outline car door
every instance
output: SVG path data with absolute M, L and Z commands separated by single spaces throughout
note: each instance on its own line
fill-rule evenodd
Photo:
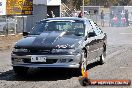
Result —
M 97 46 L 98 44 L 98 57 L 101 56 L 101 55 L 103 52 L 105 44 L 104 40 L 105 36 L 105 35 L 99 27 L 98 26 L 95 30 L 96 33 L 98 37 L 97 36 L 96 41 L 98 42 Z
M 97 47 L 96 34 L 94 30 L 92 29 L 88 32 L 89 46 L 89 56 L 90 60 L 93 60 L 97 58 L 97 53 L 98 55 L 97 51 Z
M 86 32 L 87 36 L 86 34 L 87 38 L 87 42 L 88 41 L 86 45 L 87 50 L 88 52 L 87 53 L 87 57 L 88 61 L 93 61 L 91 60 L 96 59 L 97 55 L 96 48 L 96 44 L 95 35 L 96 37 L 95 31 L 94 31 L 92 26 L 91 26 L 90 22 L 87 22 L 87 27 L 86 28 L 87 32 L 86 30 L 87 34 Z
M 92 21 L 91 22 L 93 26 L 93 30 L 95 31 L 96 35 L 95 37 L 96 45 L 97 57 L 101 56 L 101 55 L 103 51 L 104 41 L 103 37 L 104 39 L 104 34 L 97 24 Z

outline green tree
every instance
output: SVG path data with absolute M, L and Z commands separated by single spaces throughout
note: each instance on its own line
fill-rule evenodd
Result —
M 66 4 L 67 2 L 68 4 L 68 0 L 61 0 L 61 2 Z
M 119 1 L 119 5 L 128 5 L 131 0 L 119 0 L 118 3 Z
M 73 7 L 74 5 L 76 9 L 80 10 L 82 5 L 83 5 L 83 0 L 73 0 Z M 84 5 L 88 5 L 88 4 L 90 0 L 84 0 Z
M 129 4 L 132 0 L 107 0 L 107 2 L 108 2 L 110 6 L 117 6 L 117 5 L 121 6 L 125 6 Z
M 120 5 L 120 6 L 125 5 L 131 5 L 132 4 L 132 0 L 84 0 L 84 4 L 86 5 L 97 6 L 107 6 L 107 7 L 111 6 L 115 6 Z M 72 8 L 70 9 L 75 9 L 80 10 L 83 3 L 83 0 L 63 0 L 61 1 L 67 4 L 65 5 L 70 5 L 68 7 Z
M 90 0 L 84 0 L 85 7 L 86 6 L 89 4 Z

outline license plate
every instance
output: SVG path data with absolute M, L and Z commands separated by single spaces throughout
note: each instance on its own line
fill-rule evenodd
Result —
M 46 62 L 46 57 L 44 56 L 32 56 L 31 58 L 31 62 Z

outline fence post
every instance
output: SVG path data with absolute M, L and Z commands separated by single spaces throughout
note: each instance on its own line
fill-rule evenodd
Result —
M 6 32 L 5 34 L 7 37 L 8 34 L 8 30 L 9 32 L 8 27 L 8 16 L 6 16 L 6 23 L 7 25 L 5 31 Z

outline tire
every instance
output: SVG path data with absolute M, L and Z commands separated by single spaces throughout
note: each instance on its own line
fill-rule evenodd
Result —
M 23 75 L 22 76 L 26 74 L 27 74 L 29 68 L 25 67 L 13 67 L 13 69 L 16 75 L 21 75 L 19 76 Z
M 104 51 L 102 55 L 101 54 L 99 64 L 102 65 L 105 63 L 106 53 L 106 51 Z
M 91 85 L 90 84 L 90 80 L 89 79 L 84 77 L 85 78 L 81 78 L 79 81 L 79 83 L 83 86 Z

